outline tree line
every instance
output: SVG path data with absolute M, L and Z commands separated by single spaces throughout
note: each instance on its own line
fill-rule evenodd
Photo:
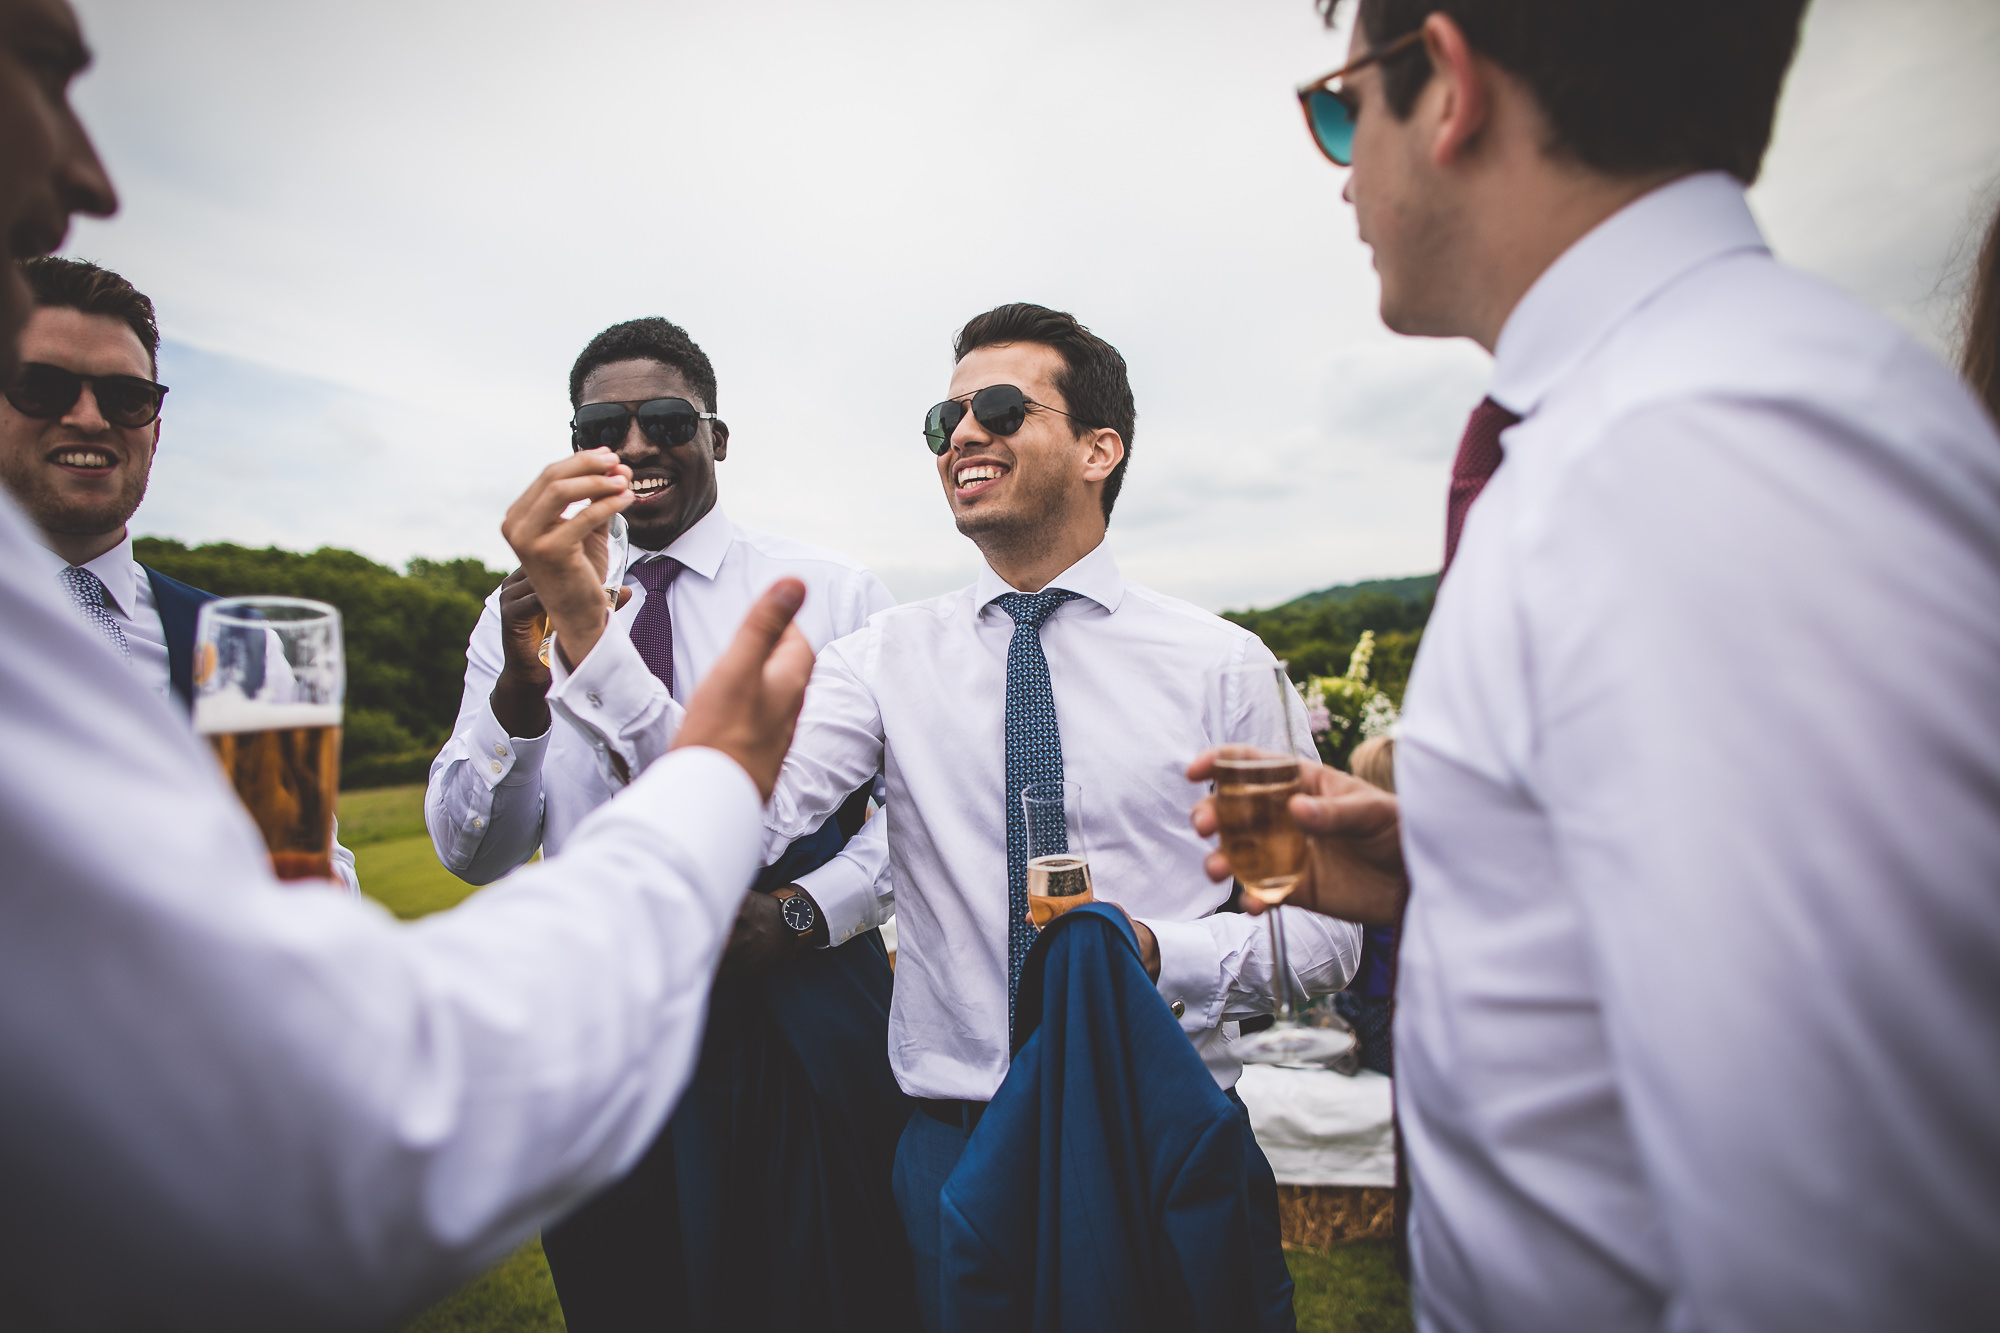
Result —
M 462 694 L 466 644 L 484 600 L 505 575 L 472 557 L 443 561 L 416 558 L 402 572 L 353 552 L 329 547 L 308 553 L 216 543 L 192 547 L 166 538 L 140 538 L 134 543 L 137 559 L 171 577 L 219 595 L 289 595 L 325 601 L 341 610 L 347 654 L 348 685 L 343 738 L 342 784 L 347 790 L 424 781 L 431 760 L 451 733 Z M 1269 609 L 1225 612 L 1225 617 L 1259 635 L 1299 681 L 1343 673 L 1364 631 L 1374 634 L 1369 680 L 1398 707 L 1436 588 L 1436 575 L 1329 587 Z

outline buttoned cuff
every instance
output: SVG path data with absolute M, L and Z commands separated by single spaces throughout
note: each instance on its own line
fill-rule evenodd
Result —
M 665 752 L 678 728 L 679 710 L 661 681 L 648 668 L 627 636 L 607 630 L 583 662 L 572 671 L 564 669 L 559 653 L 551 664 L 553 682 L 547 698 L 551 706 L 587 733 L 597 744 L 618 754 L 632 774 L 643 768 L 648 756 L 640 754 L 633 737 L 649 720 L 665 711 L 657 749 L 647 746 L 652 756 Z
M 1220 947 L 1204 922 L 1162 921 L 1140 919 L 1153 933 L 1161 961 L 1157 988 L 1187 1033 L 1194 1034 L 1217 1025 L 1223 1008 L 1222 964 Z
M 798 878 L 794 883 L 811 897 L 826 921 L 830 947 L 844 944 L 856 935 L 876 927 L 880 923 L 874 918 L 877 901 L 873 877 L 851 858 L 837 856 L 820 867 Z
M 510 736 L 494 714 L 489 700 L 485 708 L 474 713 L 463 734 L 471 768 L 489 789 L 498 786 L 519 786 L 531 780 L 539 771 L 549 739 L 548 731 L 536 738 L 520 739 Z

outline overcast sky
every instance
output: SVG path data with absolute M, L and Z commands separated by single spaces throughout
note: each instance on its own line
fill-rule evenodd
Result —
M 1307 140 L 1291 87 L 1341 62 L 1346 38 L 1324 31 L 1309 0 L 859 0 L 850 4 L 467 0 L 75 0 L 99 59 L 76 93 L 125 202 L 117 220 L 79 224 L 66 251 L 117 267 L 159 304 L 168 399 L 162 451 L 137 530 L 184 539 L 350 547 L 387 562 L 468 554 L 511 567 L 497 519 L 538 468 L 567 451 L 567 368 L 592 333 L 620 319 L 661 314 L 685 325 L 715 361 L 733 448 L 721 471 L 723 505 L 736 520 L 839 548 L 869 563 L 906 599 L 969 582 L 978 557 L 952 526 L 919 425 L 949 379 L 951 335 L 972 313 L 1023 299 L 1070 310 L 1127 354 L 1140 418 L 1110 539 L 1127 576 L 1214 608 L 1265 605 L 1322 585 L 1436 568 L 1449 454 L 1488 371 L 1476 347 L 1396 339 L 1378 323 L 1375 279 L 1332 169 Z M 1848 287 L 1944 350 L 1957 312 L 1953 260 L 2000 181 L 2000 10 L 1994 0 L 1814 0 L 1755 206 L 1779 255 Z

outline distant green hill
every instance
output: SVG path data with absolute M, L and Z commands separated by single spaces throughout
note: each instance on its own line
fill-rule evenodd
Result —
M 1347 601 L 1371 594 L 1381 594 L 1420 604 L 1426 604 L 1434 596 L 1440 575 L 1433 573 L 1396 578 L 1370 580 L 1335 586 L 1304 594 L 1272 610 L 1280 610 Z
M 1398 704 L 1434 597 L 1438 577 L 1437 573 L 1340 585 L 1305 594 L 1270 609 L 1225 612 L 1223 617 L 1257 633 L 1278 657 L 1286 661 L 1293 678 L 1343 674 L 1356 642 L 1364 631 L 1374 631 L 1377 643 L 1371 676 Z

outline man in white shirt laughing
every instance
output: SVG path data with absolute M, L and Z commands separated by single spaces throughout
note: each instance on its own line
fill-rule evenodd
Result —
M 1747 205 L 1798 30 L 1801 0 L 1652 4 L 1598 0 L 1362 0 L 1347 69 L 1302 91 L 1321 149 L 1354 169 L 1346 190 L 1380 273 L 1382 318 L 1400 333 L 1469 337 L 1495 355 L 1492 381 L 1453 466 L 1444 578 L 1404 704 L 1395 798 L 1330 774 L 1293 812 L 1319 832 L 1308 898 L 1353 920 L 1393 922 L 1407 893 L 1396 1018 L 1398 1097 L 1414 1195 L 1410 1235 L 1419 1328 L 1442 1331 L 1990 1329 L 2000 1292 L 2000 615 L 2000 439 L 1957 378 L 1875 312 L 1773 261 Z
M 1240 1067 L 1229 1051 L 1236 1021 L 1268 1011 L 1272 976 L 1266 933 L 1245 916 L 1217 912 L 1228 896 L 1201 873 L 1207 846 L 1186 823 L 1196 792 L 1182 774 L 1188 757 L 1218 742 L 1203 683 L 1215 668 L 1274 660 L 1255 636 L 1191 605 L 1124 581 L 1103 539 L 1129 462 L 1135 414 L 1123 356 L 1067 314 L 1021 303 L 979 315 L 959 333 L 949 396 L 927 418 L 926 434 L 956 526 L 979 547 L 986 565 L 973 587 L 882 613 L 821 652 L 792 753 L 771 807 L 771 852 L 818 823 L 859 779 L 885 772 L 900 945 L 889 1054 L 901 1087 L 919 1100 L 897 1154 L 898 1197 L 917 1264 L 919 1305 L 933 1329 L 939 1316 L 939 1192 L 978 1118 L 1008 1073 L 1012 992 L 1028 942 L 1018 808 L 1023 772 L 1079 783 L 1095 894 L 1133 916 L 1149 973 L 1223 1089 L 1232 1089 Z M 1359 933 L 1342 923 L 1295 913 L 1291 960 L 1308 992 L 1338 990 L 1356 965 Z M 1247 1133 L 1245 1137 L 1265 1269 L 1279 1327 L 1290 1321 L 1270 1170 Z M 880 905 L 859 895 L 822 902 L 835 938 L 879 919 Z

